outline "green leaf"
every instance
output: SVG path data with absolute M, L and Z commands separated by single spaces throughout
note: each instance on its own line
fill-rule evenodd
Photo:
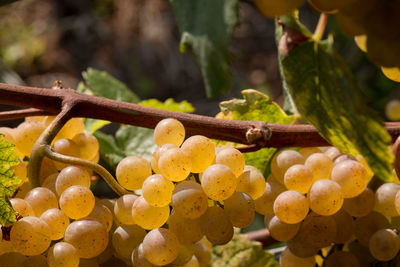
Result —
M 261 243 L 257 242 L 253 242 L 248 240 L 245 235 L 235 233 L 232 241 L 225 245 L 221 246 L 215 246 L 213 250 L 213 256 L 211 266 L 214 267 L 239 267 L 243 266 L 260 267 L 279 267 L 279 264 L 274 259 L 273 255 L 262 249 Z
M 367 105 L 365 97 L 358 86 L 356 78 L 347 64 L 333 49 L 332 40 L 321 42 L 309 40 L 299 44 L 289 52 L 287 56 L 280 55 L 280 62 L 287 92 L 291 95 L 299 112 L 308 122 L 316 127 L 321 135 L 330 143 L 344 152 L 354 156 L 360 153 L 364 156 L 376 175 L 386 181 L 392 180 L 391 173 L 392 169 L 393 155 L 390 150 L 391 138 L 384 128 L 382 120 L 373 109 Z M 277 28 L 281 33 L 283 29 Z
M 221 113 L 217 117 L 225 119 L 240 120 L 252 120 L 263 121 L 271 123 L 290 124 L 294 122 L 296 116 L 289 116 L 274 102 L 266 95 L 253 89 L 242 90 L 243 99 L 234 99 L 222 102 L 220 104 Z M 276 149 L 274 148 L 266 148 L 253 152 L 244 154 L 246 160 L 246 164 L 254 166 L 260 169 L 265 174 L 269 162 Z
M 16 214 L 11 205 L 8 198 L 12 196 L 18 187 L 21 182 L 21 180 L 15 175 L 14 171 L 11 167 L 19 164 L 19 160 L 17 155 L 14 150 L 14 145 L 8 142 L 3 139 L 3 135 L 0 134 L 0 225 L 8 225 L 14 223 L 16 219 Z
M 215 97 L 224 92 L 228 92 L 230 88 L 231 73 L 230 68 L 232 60 L 232 56 L 228 49 L 229 44 L 231 40 L 233 28 L 238 24 L 238 0 L 172 0 L 172 6 L 180 30 L 182 34 L 180 48 L 181 52 L 189 51 L 193 56 L 201 71 L 204 81 L 206 90 L 208 97 Z
M 163 102 L 160 101 L 156 99 L 150 99 L 141 101 L 139 104 L 144 106 L 156 108 L 161 109 L 178 112 L 193 112 L 196 110 L 195 109 L 189 102 L 185 100 L 178 103 L 173 100 L 175 99 L 169 98 Z
M 108 162 L 109 162 L 111 166 L 116 166 L 126 155 L 124 151 L 120 149 L 116 142 L 115 138 L 111 135 L 106 134 L 99 131 L 98 131 L 94 133 L 94 135 L 97 139 L 99 143 L 99 147 L 101 156 L 103 158 Z

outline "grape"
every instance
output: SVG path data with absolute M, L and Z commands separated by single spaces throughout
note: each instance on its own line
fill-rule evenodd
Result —
M 93 194 L 89 188 L 82 186 L 78 185 L 74 185 L 66 189 L 61 195 L 59 200 L 61 209 L 69 218 L 74 219 L 79 219 L 84 217 L 90 214 L 94 207 L 95 203 L 95 199 Z
M 100 203 L 95 203 L 94 207 L 90 214 L 83 219 L 89 219 L 96 220 L 103 224 L 106 228 L 109 232 L 113 223 L 113 215 L 109 208 Z
M 301 225 L 296 238 L 304 240 L 304 243 L 308 244 L 312 247 L 321 248 L 328 246 L 333 242 L 336 236 L 337 231 L 337 226 L 335 220 L 330 216 L 322 216 L 314 213 L 310 213 L 305 219 Z
M 335 147 L 330 147 L 323 153 L 325 154 L 333 161 L 335 158 L 341 155 L 341 152 Z
M 370 188 L 366 187 L 364 191 L 359 195 L 353 198 L 348 198 L 344 200 L 343 207 L 344 210 L 354 217 L 360 217 L 365 216 L 370 213 L 373 209 L 375 204 L 375 194 Z
M 351 252 L 343 251 L 335 251 L 335 252 L 331 254 L 325 259 L 324 264 L 325 267 L 335 267 L 339 266 L 344 267 L 359 267 L 360 265 L 359 261 L 358 260 Z
M 35 213 L 32 207 L 28 202 L 23 199 L 19 198 L 12 198 L 14 199 L 10 199 L 11 204 L 13 209 L 20 215 L 23 217 L 34 216 L 35 216 Z
M 293 224 L 298 223 L 306 217 L 309 210 L 309 204 L 306 198 L 300 193 L 296 191 L 291 190 L 280 193 L 275 200 L 273 208 L 276 216 L 282 221 L 289 224 Z
M 242 153 L 238 150 L 234 148 L 229 148 L 229 147 L 223 149 L 216 154 L 215 159 L 215 163 L 225 165 L 231 168 L 236 177 L 239 177 L 243 171 L 245 166 L 245 159 Z
M 56 190 L 58 195 L 61 195 L 65 189 L 66 190 L 69 187 L 75 185 L 80 185 L 89 188 L 91 183 L 91 178 L 89 173 L 85 170 L 81 168 L 74 166 L 69 166 L 61 170 L 57 177 L 56 184 Z
M 124 187 L 129 190 L 137 190 L 141 188 L 145 179 L 151 175 L 151 166 L 149 162 L 142 157 L 134 156 L 130 156 L 125 158 L 119 162 L 117 167 L 116 174 L 118 182 Z
M 336 232 L 336 236 L 334 240 L 335 245 L 336 244 L 343 244 L 349 241 L 353 238 L 355 230 L 355 224 L 353 218 L 346 211 L 342 210 L 340 210 L 340 211 L 333 215 L 332 216 L 332 217 L 335 221 L 338 228 L 340 227 L 340 232 L 339 230 Z
M 52 160 L 46 157 L 44 157 L 42 161 L 40 172 L 40 184 L 43 184 L 44 180 L 48 177 L 53 174 L 58 174 L 58 170 Z
M 164 228 L 156 228 L 158 229 L 151 230 L 145 237 L 143 241 L 143 252 L 146 259 L 153 264 L 158 265 L 164 265 L 168 264 L 172 262 L 177 258 L 179 251 L 179 242 L 175 234 L 169 230 Z
M 93 259 L 81 259 L 80 258 L 79 267 L 100 267 L 100 265 Z
M 314 183 L 311 187 L 307 196 L 309 201 L 310 207 L 314 212 L 321 215 L 328 216 L 336 213 L 342 206 L 344 201 L 343 197 L 343 193 L 341 188 L 339 184 L 331 180 L 327 180 L 319 180 Z
M 96 199 L 96 203 L 101 204 L 108 208 L 111 212 L 113 215 L 114 217 L 114 208 L 116 201 L 116 199 L 103 198 L 101 199 Z
M 353 241 L 347 245 L 348 247 L 349 252 L 350 252 L 358 259 L 360 267 L 361 266 L 368 266 L 372 265 L 372 262 L 375 261 L 369 250 L 369 248 L 362 245 L 357 241 Z
M 131 256 L 131 260 L 132 264 L 133 267 L 150 267 L 154 266 L 144 257 L 143 247 L 143 243 L 142 243 L 137 247 L 135 248 Z
M 399 216 L 399 214 L 396 209 L 395 203 L 396 195 L 400 190 L 400 185 L 393 183 L 384 183 L 376 190 L 375 195 L 375 210 L 381 213 L 386 216 Z
M 245 193 L 249 195 L 254 199 L 256 199 L 262 196 L 265 190 L 266 184 L 265 179 L 262 173 L 256 168 L 252 166 L 251 166 L 246 165 L 243 172 L 238 178 L 237 181 L 236 191 L 244 192 Z
M 221 164 L 214 164 L 205 170 L 202 176 L 201 184 L 204 191 L 209 198 L 214 200 L 221 201 L 226 199 L 230 197 L 234 192 L 236 188 L 236 178 L 234 174 L 229 167 Z
M 167 222 L 169 215 L 169 206 L 160 207 L 156 207 L 152 206 L 141 196 L 134 201 L 132 208 L 132 216 L 135 223 L 141 227 L 147 230 L 154 229 L 160 227 Z
M 211 261 L 211 252 L 209 248 L 207 248 L 207 246 L 201 243 L 197 243 L 194 245 L 195 251 L 194 249 L 194 254 L 198 260 L 201 267 L 205 267 L 210 265 L 209 264 Z
M 171 202 L 172 194 L 174 190 L 174 184 L 170 181 L 166 179 L 160 174 L 156 174 L 148 177 L 144 182 L 142 188 L 142 195 L 150 205 L 157 207 L 162 207 L 167 205 Z
M 106 249 L 97 256 L 93 258 L 92 259 L 96 261 L 98 264 L 102 264 L 106 262 L 111 259 L 114 255 L 114 249 L 112 243 L 113 242 L 108 242 Z
M 268 216 L 266 216 L 264 222 L 266 227 L 269 231 L 270 235 L 275 239 L 282 242 L 287 241 L 293 238 L 297 233 L 300 227 L 300 223 L 294 224 L 288 224 L 281 221 L 278 217 L 274 216 L 268 220 Z
M 392 259 L 396 256 L 400 249 L 400 239 L 396 232 L 390 229 L 380 229 L 374 233 L 371 237 L 369 241 L 369 247 L 370 251 L 374 258 L 380 261 L 388 261 Z
M 347 160 L 351 160 L 355 161 L 356 160 L 355 157 L 352 156 L 347 154 L 344 154 L 340 155 L 334 159 L 334 163 L 333 161 L 334 165 L 340 164 L 339 163 Z
M 255 0 L 254 3 L 257 7 L 260 12 L 265 16 L 270 17 L 281 16 L 286 14 L 299 7 L 303 4 L 304 0 L 283 0 L 279 1 L 269 0 Z
M 361 51 L 363 51 L 365 54 L 367 51 L 366 49 L 367 35 L 363 34 L 364 35 L 358 35 L 354 37 L 354 40 L 357 45 Z
M 11 267 L 9 266 L 16 267 L 23 267 L 25 266 L 24 263 L 26 260 L 28 258 L 20 253 L 14 252 L 8 252 L 1 255 L 0 256 L 0 267 Z
M 259 213 L 263 215 L 273 215 L 274 213 L 273 208 L 274 202 L 276 198 L 278 195 L 286 190 L 284 186 L 276 182 L 270 180 L 266 183 L 265 192 L 258 198 L 254 200 L 255 206 L 255 210 Z
M 200 135 L 196 135 L 190 137 L 182 143 L 181 149 L 190 157 L 191 161 L 191 172 L 198 173 L 202 172 L 208 168 L 213 162 L 215 158 L 215 144 L 211 140 L 206 137 Z M 222 161 L 226 162 L 233 159 L 231 158 L 229 159 L 225 158 L 230 156 L 226 156 Z M 243 167 L 244 165 L 244 157 L 243 159 Z M 240 168 L 240 164 L 238 167 Z
M 53 150 L 58 153 L 69 156 L 78 158 L 80 157 L 80 153 L 79 146 L 73 141 L 69 139 L 62 138 L 54 142 L 53 146 Z M 69 165 L 64 163 L 54 161 L 54 164 L 58 170 L 62 170 L 62 169 L 67 167 Z
M 253 222 L 255 214 L 255 207 L 253 199 L 245 193 L 241 192 L 235 192 L 234 194 L 224 201 L 224 209 L 234 227 L 243 228 L 247 227 Z
M 158 168 L 158 161 L 163 153 L 169 149 L 174 148 L 180 148 L 176 145 L 170 144 L 166 144 L 159 147 L 157 147 L 153 154 L 151 158 L 151 167 L 155 173 L 160 173 L 160 171 Z
M 26 196 L 33 188 L 29 181 L 27 182 L 26 182 L 21 185 L 19 185 L 19 188 L 18 188 L 14 197 L 17 198 L 25 198 Z
M 351 160 L 347 160 L 339 163 L 333 167 L 331 175 L 331 179 L 336 182 L 341 186 L 343 193 L 343 198 L 351 198 L 357 196 L 363 192 L 367 185 L 369 181 L 368 174 L 364 166 L 360 163 L 356 161 Z
M 22 266 L 27 267 L 48 267 L 48 265 L 46 257 L 42 255 L 38 255 L 34 256 L 31 256 L 26 258 L 22 265 Z M 1 263 L 0 265 L 1 267 Z M 13 264 L 12 266 L 14 266 Z
M 32 150 L 34 144 L 39 137 L 45 129 L 44 125 L 40 122 L 32 121 L 27 121 L 18 125 L 18 126 L 13 133 L 14 140 L 18 151 L 21 153 L 21 159 L 25 156 L 29 156 Z
M 274 157 L 271 162 L 271 171 L 276 180 L 282 184 L 284 184 L 284 175 L 288 168 L 296 164 L 304 164 L 304 159 L 302 155 L 298 152 L 293 150 L 285 150 L 278 152 Z
M 59 242 L 55 244 L 49 249 L 47 257 L 47 261 L 50 267 L 78 267 L 79 265 L 79 261 L 80 261 L 77 250 L 74 246 L 66 242 Z
M 133 204 L 138 197 L 138 196 L 131 194 L 126 194 L 117 199 L 116 201 L 113 210 L 116 218 L 118 222 L 129 225 L 135 223 L 132 216 L 132 208 Z
M 333 163 L 331 159 L 326 154 L 322 153 L 314 153 L 307 158 L 304 164 L 306 166 L 311 169 L 314 178 L 313 183 L 317 180 L 324 179 L 329 179 L 333 168 Z
M 112 235 L 112 243 L 115 250 L 115 254 L 121 258 L 125 260 L 129 260 L 134 249 L 140 245 L 146 235 L 146 231 L 138 226 L 136 225 L 122 225 L 117 228 Z
M 4 253 L 14 252 L 16 251 L 11 241 L 6 241 L 8 240 L 3 239 L 3 234 L 1 234 L 0 245 L 0 255 Z M 1 260 L 0 262 L 0 266 L 2 266 L 1 264 Z
M 302 155 L 304 159 L 306 159 L 311 155 L 315 153 L 322 153 L 322 150 L 317 147 L 304 147 L 306 148 L 301 148 L 298 152 Z
M 173 211 L 170 216 L 168 220 L 168 226 L 171 231 L 176 235 L 180 243 L 186 245 L 193 244 L 199 241 L 204 235 L 201 228 L 201 221 L 199 218 L 195 219 L 190 219 L 182 217 L 180 215 Z
M 41 185 L 43 185 L 41 186 L 50 190 L 57 196 L 58 196 L 56 189 L 56 182 L 58 174 L 57 173 L 53 173 L 45 179 Z
M 384 216 L 380 213 L 373 211 L 367 215 L 362 217 L 356 218 L 355 223 L 355 236 L 361 244 L 368 248 L 369 244 L 369 241 L 372 234 L 381 229 L 388 228 L 389 226 L 389 222 L 385 216 Z
M 90 160 L 94 158 L 98 152 L 99 150 L 99 145 L 98 141 L 94 135 L 87 133 L 79 133 L 72 138 L 72 142 L 73 141 L 79 146 L 80 156 L 83 159 Z
M 194 255 L 194 252 L 195 248 L 193 244 L 191 245 L 182 245 L 182 243 L 179 247 L 179 252 L 177 258 L 171 263 L 175 266 L 178 266 L 183 265 L 190 261 Z
M 19 160 L 19 164 L 15 165 L 16 166 L 11 166 L 11 170 L 12 168 L 14 170 L 14 174 L 23 182 L 27 182 L 28 181 L 27 172 L 27 164 L 25 163 L 20 159 Z
M 286 172 L 284 176 L 284 183 L 287 189 L 297 191 L 303 194 L 307 193 L 309 190 L 311 186 L 314 179 L 313 177 L 313 173 L 310 168 L 304 165 L 297 164 L 292 166 L 286 171 Z
M 233 226 L 228 216 L 225 211 L 221 208 L 217 206 L 213 206 L 208 208 L 206 212 L 201 218 L 202 224 L 202 228 L 203 232 L 209 241 L 215 245 L 222 245 L 228 243 L 232 239 L 233 235 Z
M 69 219 L 62 210 L 61 210 L 55 208 L 45 211 L 40 217 L 40 219 L 47 223 L 51 230 L 51 239 L 53 240 L 57 240 L 63 238 L 64 234 L 64 233 L 66 229 L 70 223 Z
M 288 247 L 286 247 L 284 251 L 281 254 L 279 258 L 279 262 L 281 267 L 314 267 L 316 263 L 315 261 L 315 257 L 311 256 L 311 257 L 302 258 L 298 257 L 292 253 Z
M 172 206 L 177 213 L 184 218 L 193 219 L 200 217 L 207 209 L 208 205 L 208 199 L 202 188 L 198 183 L 191 181 L 186 181 L 177 185 L 173 193 L 172 198 Z
M 54 193 L 50 190 L 46 188 L 42 187 L 36 187 L 28 192 L 24 199 L 31 205 L 33 209 L 36 216 L 39 216 L 45 211 L 52 208 L 58 208 L 58 203 L 57 198 Z
M 396 100 L 392 100 L 387 103 L 385 109 L 385 113 L 388 119 L 392 121 L 396 121 L 400 120 L 400 101 L 395 99 Z M 388 77 L 393 80 L 396 81 L 400 81 L 400 72 L 399 68 L 382 68 L 383 73 Z
M 66 230 L 64 237 L 64 241 L 69 243 L 74 246 L 77 250 L 80 258 L 92 258 L 97 256 L 106 249 L 109 238 L 108 233 L 104 225 L 99 222 L 95 220 L 79 220 L 71 223 Z
M 374 173 L 364 157 L 360 154 L 359 154 L 355 156 L 356 160 L 364 166 L 368 174 L 369 181 L 374 175 Z
M 10 232 L 10 239 L 16 251 L 17 251 L 25 255 L 31 256 L 38 255 L 42 253 L 47 250 L 50 245 L 51 241 L 51 230 L 49 226 L 42 220 L 36 217 L 27 216 L 15 222 Z
M 200 264 L 197 258 L 195 258 L 197 257 L 193 255 L 191 259 L 185 264 L 184 265 L 180 265 L 180 267 L 200 267 Z
M 80 118 L 72 118 L 64 125 L 58 133 L 55 139 L 56 140 L 64 138 L 71 139 L 76 135 L 85 131 L 85 126 L 82 119 Z M 55 116 L 47 116 L 43 119 L 43 123 L 47 126 L 46 127 L 50 125 L 50 123 L 54 120 Z
M 296 256 L 302 258 L 307 258 L 316 255 L 319 250 L 319 248 L 313 247 L 309 244 L 304 241 L 306 240 L 301 240 L 301 238 L 297 238 L 296 236 L 291 240 L 287 241 L 287 246 L 292 253 Z
M 164 119 L 157 123 L 156 127 L 154 129 L 154 140 L 158 146 L 161 146 L 165 144 L 173 144 L 179 146 L 180 146 L 185 138 L 185 129 L 180 121 L 173 119 L 168 118 L 170 119 Z
M 175 182 L 184 180 L 191 172 L 192 164 L 191 159 L 182 149 L 178 148 L 172 148 L 163 152 L 160 156 L 158 163 L 158 167 L 162 175 L 167 179 L 171 181 L 175 181 Z

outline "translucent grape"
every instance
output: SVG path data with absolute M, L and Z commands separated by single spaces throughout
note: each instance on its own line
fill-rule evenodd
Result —
M 304 241 L 296 236 L 292 239 L 287 242 L 287 246 L 292 253 L 298 257 L 303 258 L 314 257 L 314 255 L 316 255 L 319 250 L 319 248 L 314 247 Z
M 311 187 L 307 196 L 310 204 L 310 208 L 316 213 L 321 215 L 328 216 L 334 214 L 341 209 L 344 200 L 343 197 L 343 193 L 341 188 L 339 184 L 331 180 L 327 180 L 319 180 L 314 183 Z
M 373 209 L 375 204 L 375 194 L 370 188 L 366 187 L 364 191 L 359 195 L 353 198 L 348 198 L 344 200 L 343 207 L 344 210 L 354 217 L 360 217 L 365 216 L 370 213 Z
M 80 118 L 72 118 L 64 125 L 58 133 L 55 139 L 56 140 L 64 138 L 71 139 L 76 135 L 85 131 L 85 126 L 82 119 Z M 54 120 L 55 116 L 46 116 L 43 120 L 42 122 L 47 126 L 49 126 L 52 121 Z
M 381 229 L 384 229 L 389 227 L 389 222 L 385 216 L 380 213 L 373 211 L 367 215 L 362 217 L 356 218 L 355 223 L 355 236 L 356 238 L 359 242 L 360 243 L 366 247 L 368 247 L 370 238 L 375 232 Z
M 44 157 L 42 161 L 42 162 L 40 170 L 40 184 L 43 184 L 44 180 L 48 177 L 53 174 L 58 174 L 58 170 L 52 160 L 46 157 Z
M 236 177 L 240 177 L 238 176 L 243 172 L 245 165 L 245 159 L 243 155 L 240 151 L 236 149 L 231 147 L 227 147 L 218 152 L 215 157 L 215 163 L 225 165 L 231 168 Z
M 116 200 L 113 210 L 116 218 L 119 223 L 130 225 L 128 224 L 133 224 L 135 223 L 132 216 L 132 208 L 133 204 L 138 197 L 138 196 L 131 194 L 125 194 Z
M 156 207 L 152 206 L 140 195 L 135 201 L 132 207 L 132 216 L 135 223 L 141 227 L 147 230 L 154 229 L 160 227 L 167 222 L 169 215 L 169 206 L 160 207 Z
M 137 190 L 141 188 L 145 179 L 151 175 L 152 175 L 151 165 L 147 160 L 141 157 L 137 156 L 129 156 L 120 161 L 116 169 L 116 176 L 119 183 L 125 188 L 129 190 Z
M 175 266 L 180 266 L 185 264 L 191 260 L 191 259 L 194 255 L 194 251 L 195 249 L 193 244 L 191 245 L 184 245 L 180 244 L 179 248 L 179 252 L 177 258 L 171 263 Z
M 151 166 L 154 172 L 158 174 L 160 174 L 160 171 L 158 167 L 158 161 L 163 152 L 171 148 L 179 148 L 179 147 L 173 144 L 165 144 L 160 147 L 157 147 L 155 151 L 153 152 L 151 162 Z
M 70 223 L 69 219 L 62 210 L 61 210 L 55 208 L 45 211 L 40 217 L 40 219 L 47 223 L 51 230 L 51 239 L 53 240 L 57 240 L 63 238 L 64 234 L 64 233 L 66 229 Z
M 236 178 L 234 174 L 229 167 L 221 164 L 214 164 L 205 170 L 202 176 L 201 184 L 204 191 L 208 197 L 214 200 L 221 201 L 226 199 L 230 197 L 234 192 L 236 188 Z
M 184 244 L 188 245 L 193 244 L 199 241 L 204 235 L 201 228 L 201 221 L 199 218 L 195 219 L 191 219 L 185 218 L 173 211 L 170 216 L 168 220 L 168 226 L 171 231 L 176 235 L 180 243 L 180 244 Z
M 266 186 L 263 194 L 258 198 L 254 200 L 255 206 L 255 210 L 259 213 L 263 215 L 274 215 L 273 207 L 274 203 L 275 200 L 278 195 L 286 190 L 284 186 L 276 182 L 272 181 L 269 178 L 269 180 L 266 184 Z
M 35 213 L 32 207 L 28 202 L 23 199 L 19 198 L 11 198 L 10 201 L 13 208 L 17 213 L 23 217 L 34 216 L 35 216 Z
M 0 267 L 11 267 L 9 266 L 18 267 L 25 267 L 24 262 L 27 258 L 27 257 L 17 252 L 6 252 L 8 253 L 1 254 L 0 257 Z
M 332 217 L 335 221 L 338 228 L 338 230 L 334 239 L 334 243 L 337 244 L 343 244 L 349 241 L 353 238 L 355 230 L 355 223 L 352 217 L 346 211 L 342 210 L 340 210 L 340 211 L 333 215 L 332 216 Z
M 370 251 L 374 258 L 380 261 L 388 261 L 392 259 L 396 256 L 400 249 L 400 239 L 397 233 L 390 229 L 380 229 L 374 233 L 371 237 L 369 241 L 369 247 Z
M 297 164 L 292 166 L 285 172 L 284 179 L 284 183 L 287 189 L 297 191 L 303 194 L 307 193 L 309 190 L 311 186 L 314 179 L 313 177 L 313 173 L 310 168 L 304 165 Z
M 313 174 L 313 183 L 317 180 L 324 179 L 329 179 L 333 168 L 333 163 L 331 159 L 326 154 L 322 153 L 314 153 L 307 158 L 304 164 L 306 166 L 311 169 L 311 170 Z
M 36 216 L 39 216 L 45 211 L 52 208 L 58 208 L 58 203 L 57 198 L 54 193 L 50 190 L 46 188 L 42 187 L 36 187 L 28 192 L 24 199 L 30 204 L 34 211 Z
M 190 137 L 182 143 L 181 149 L 190 157 L 191 161 L 191 172 L 198 173 L 202 172 L 208 168 L 213 162 L 216 158 L 215 153 L 215 143 L 208 138 L 200 135 L 196 135 Z M 226 155 L 224 160 L 232 161 L 232 157 L 228 160 Z M 244 166 L 244 157 L 243 159 L 243 168 Z M 238 164 L 238 162 L 235 163 Z
M 266 184 L 265 179 L 262 173 L 256 168 L 252 166 L 246 165 L 243 172 L 238 178 L 237 181 L 236 191 L 243 192 L 249 195 L 254 199 L 256 199 L 262 196 L 265 190 Z
M 307 198 L 297 191 L 290 190 L 281 193 L 275 200 L 273 208 L 275 214 L 281 221 L 289 224 L 293 224 L 298 223 L 306 217 L 309 210 L 309 204 Z
M 200 264 L 197 258 L 195 258 L 197 257 L 193 255 L 191 259 L 185 264 L 184 265 L 180 265 L 180 267 L 200 267 Z
M 356 160 L 355 157 L 352 156 L 347 154 L 343 154 L 338 156 L 334 159 L 333 164 L 334 162 L 334 165 L 340 164 L 338 163 L 348 160 Z
M 260 12 L 265 16 L 273 18 L 273 17 L 277 16 L 281 16 L 291 12 L 293 10 L 299 7 L 303 4 L 304 0 L 288 0 L 282 1 L 264 0 L 257 0 L 254 2 Z
M 306 159 L 311 155 L 315 153 L 322 153 L 322 150 L 317 147 L 304 147 L 306 148 L 301 148 L 298 152 L 302 155 L 304 159 Z
M 71 139 L 79 146 L 80 153 L 80 157 L 83 159 L 90 160 L 94 158 L 98 152 L 99 150 L 99 144 L 96 138 L 96 137 L 91 134 L 87 133 L 80 133 L 76 135 Z
M 234 194 L 224 201 L 224 209 L 234 227 L 243 228 L 247 227 L 253 222 L 255 214 L 255 207 L 253 199 L 245 193 L 241 192 L 235 192 Z
M 77 250 L 74 246 L 66 242 L 59 242 L 55 244 L 49 249 L 47 257 L 47 261 L 50 267 L 77 267 L 79 266 L 79 262 L 80 260 L 78 255 Z
M 107 245 L 109 238 L 108 233 L 104 225 L 99 222 L 95 220 L 79 220 L 71 223 L 66 230 L 64 237 L 64 241 L 69 243 L 74 246 L 77 250 L 80 258 L 92 258 L 97 256 L 104 251 Z
M 18 151 L 21 153 L 22 158 L 25 156 L 30 156 L 33 146 L 36 141 L 42 133 L 44 131 L 45 127 L 42 122 L 31 121 L 27 121 L 18 125 L 18 126 L 13 133 L 14 140 Z
M 194 254 L 198 260 L 201 267 L 204 267 L 209 266 L 209 265 L 211 261 L 211 252 L 209 248 L 205 245 L 201 243 L 197 243 L 194 245 L 195 251 L 194 249 Z
M 46 188 L 50 190 L 57 196 L 58 196 L 56 189 L 56 182 L 58 174 L 57 173 L 53 173 L 55 174 L 52 174 L 45 179 L 41 185 Z
M 302 155 L 298 152 L 293 150 L 285 150 L 278 152 L 274 157 L 271 162 L 271 171 L 276 180 L 282 184 L 284 184 L 284 175 L 288 168 L 296 164 L 304 164 L 304 159 Z
M 182 123 L 175 119 L 169 118 L 161 120 L 154 129 L 154 139 L 155 143 L 159 146 L 161 146 L 165 144 L 174 144 L 178 146 L 180 146 L 182 143 L 185 137 L 185 131 L 184 127 Z
M 396 209 L 395 203 L 396 195 L 400 190 L 400 185 L 395 183 L 384 183 L 376 190 L 375 195 L 375 210 L 381 213 L 386 216 L 399 216 L 399 214 Z
M 351 252 L 345 251 L 335 251 L 335 252 L 331 254 L 326 258 L 324 262 L 324 266 L 329 267 L 346 266 L 353 267 L 357 267 L 361 266 L 358 260 Z
M 184 181 L 176 186 L 172 196 L 172 206 L 177 213 L 184 218 L 193 219 L 200 217 L 207 209 L 208 205 L 208 199 L 201 186 L 197 183 L 193 181 Z
M 279 262 L 281 267 L 314 267 L 316 263 L 315 261 L 315 257 L 310 257 L 302 258 L 298 257 L 292 253 L 289 249 L 290 248 L 285 248 L 285 249 L 281 254 L 279 258 Z
M 170 181 L 166 179 L 160 174 L 156 174 L 148 177 L 144 182 L 142 188 L 142 195 L 150 205 L 157 207 L 162 207 L 167 205 L 171 202 L 172 194 L 174 190 L 174 184 Z
M 46 257 L 42 255 L 37 255 L 35 256 L 31 256 L 26 258 L 22 265 L 22 266 L 27 267 L 46 267 L 50 266 L 48 265 Z M 14 266 L 16 265 L 11 265 Z M 1 263 L 0 265 L 1 267 Z
M 93 194 L 89 188 L 82 186 L 78 185 L 74 185 L 66 189 L 61 195 L 59 200 L 61 209 L 69 218 L 74 219 L 79 219 L 88 216 L 93 209 L 95 204 L 95 199 Z
M 184 180 L 191 172 L 192 164 L 190 156 L 185 153 L 182 149 L 178 148 L 172 148 L 163 152 L 160 157 L 158 161 L 158 167 L 162 175 L 167 179 L 175 182 Z
M 54 142 L 53 146 L 53 150 L 58 153 L 69 156 L 74 157 L 80 157 L 80 153 L 79 146 L 73 141 L 69 139 L 62 138 Z M 64 163 L 54 161 L 54 164 L 58 170 L 62 170 L 62 169 L 67 167 L 69 165 Z
M 270 235 L 275 239 L 282 242 L 287 241 L 293 238 L 297 233 L 300 227 L 300 223 L 294 224 L 288 224 L 281 221 L 278 217 L 274 216 L 268 220 L 269 219 L 266 219 L 270 216 L 266 216 L 264 221 L 266 227 L 269 231 Z
M 50 245 L 51 241 L 51 230 L 49 226 L 42 220 L 36 217 L 27 216 L 15 222 L 10 232 L 10 239 L 13 245 L 15 250 L 25 255 L 31 256 L 38 255 L 46 251 Z
M 90 174 L 85 170 L 81 168 L 74 166 L 69 166 L 61 170 L 57 177 L 56 184 L 56 190 L 58 195 L 61 195 L 64 190 L 71 186 L 75 185 L 79 185 L 84 186 L 89 188 L 91 183 L 90 176 Z
M 202 228 L 203 232 L 209 241 L 215 245 L 222 245 L 228 243 L 232 239 L 233 235 L 233 226 L 228 216 L 224 210 L 218 206 L 214 206 L 208 208 L 205 214 L 201 217 L 202 223 Z
M 20 159 L 18 164 L 14 166 L 12 166 L 10 167 L 14 170 L 14 174 L 23 182 L 27 182 L 28 181 L 27 172 L 27 164 Z
M 131 256 L 131 260 L 132 264 L 133 267 L 151 267 L 155 266 L 151 264 L 144 256 L 143 247 L 143 243 L 142 243 L 137 247 L 135 248 Z
M 122 225 L 117 228 L 112 235 L 112 243 L 115 250 L 116 255 L 125 260 L 129 260 L 134 249 L 140 245 L 146 235 L 146 231 L 138 226 L 136 225 Z
M 325 154 L 333 161 L 334 159 L 340 155 L 341 155 L 341 152 L 335 147 L 330 147 L 323 153 Z
M 164 228 L 158 228 L 149 232 L 145 237 L 143 241 L 143 252 L 146 259 L 153 264 L 158 265 L 164 265 L 168 264 L 172 262 L 177 258 L 179 251 L 179 242 L 175 234 L 169 230 Z
M 96 220 L 103 224 L 109 232 L 113 223 L 113 215 L 109 208 L 108 208 L 102 204 L 97 202 L 98 203 L 95 203 L 94 207 L 90 214 L 83 219 L 89 219 Z

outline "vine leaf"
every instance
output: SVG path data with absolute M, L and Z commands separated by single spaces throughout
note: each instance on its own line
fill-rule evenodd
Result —
M 238 0 L 172 0 L 172 7 L 180 30 L 182 34 L 181 38 L 180 49 L 182 53 L 189 51 L 193 56 L 201 71 L 205 84 L 206 92 L 209 97 L 215 98 L 221 93 L 229 91 L 231 82 L 231 73 L 230 68 L 232 60 L 232 55 L 228 50 L 228 46 L 231 40 L 233 28 L 238 24 Z
M 16 220 L 16 214 L 11 205 L 8 198 L 12 196 L 18 187 L 21 182 L 21 180 L 15 175 L 14 170 L 10 167 L 17 165 L 19 161 L 18 157 L 14 150 L 14 145 L 8 142 L 3 139 L 3 135 L 0 134 L 0 225 L 8 225 L 14 223 Z
M 277 27 L 277 38 L 279 45 L 280 66 L 285 89 L 292 98 L 298 111 L 308 122 L 316 127 L 321 135 L 329 142 L 337 147 L 343 152 L 353 155 L 362 154 L 377 176 L 386 181 L 391 180 L 393 156 L 389 148 L 392 139 L 383 127 L 383 122 L 376 112 L 366 103 L 365 98 L 358 85 L 356 78 L 347 64 L 333 49 L 332 38 L 325 41 L 315 41 L 309 38 L 305 40 L 298 37 L 303 34 L 291 27 Z M 285 40 L 302 40 L 302 42 L 294 43 L 285 43 Z M 286 55 L 283 51 L 289 51 Z
M 140 102 L 140 105 L 166 110 L 172 111 L 183 112 L 187 113 L 196 111 L 195 110 L 195 108 L 189 102 L 185 100 L 180 102 L 175 102 L 173 98 L 169 98 L 163 102 L 160 101 L 156 99 L 150 99 L 144 100 Z

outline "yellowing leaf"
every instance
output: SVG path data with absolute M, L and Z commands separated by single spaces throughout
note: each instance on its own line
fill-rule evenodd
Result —
M 186 100 L 179 102 L 175 102 L 173 98 L 169 98 L 163 102 L 160 101 L 156 99 L 149 99 L 141 101 L 139 104 L 145 106 L 155 108 L 172 111 L 179 112 L 194 112 L 195 108 L 187 101 Z

